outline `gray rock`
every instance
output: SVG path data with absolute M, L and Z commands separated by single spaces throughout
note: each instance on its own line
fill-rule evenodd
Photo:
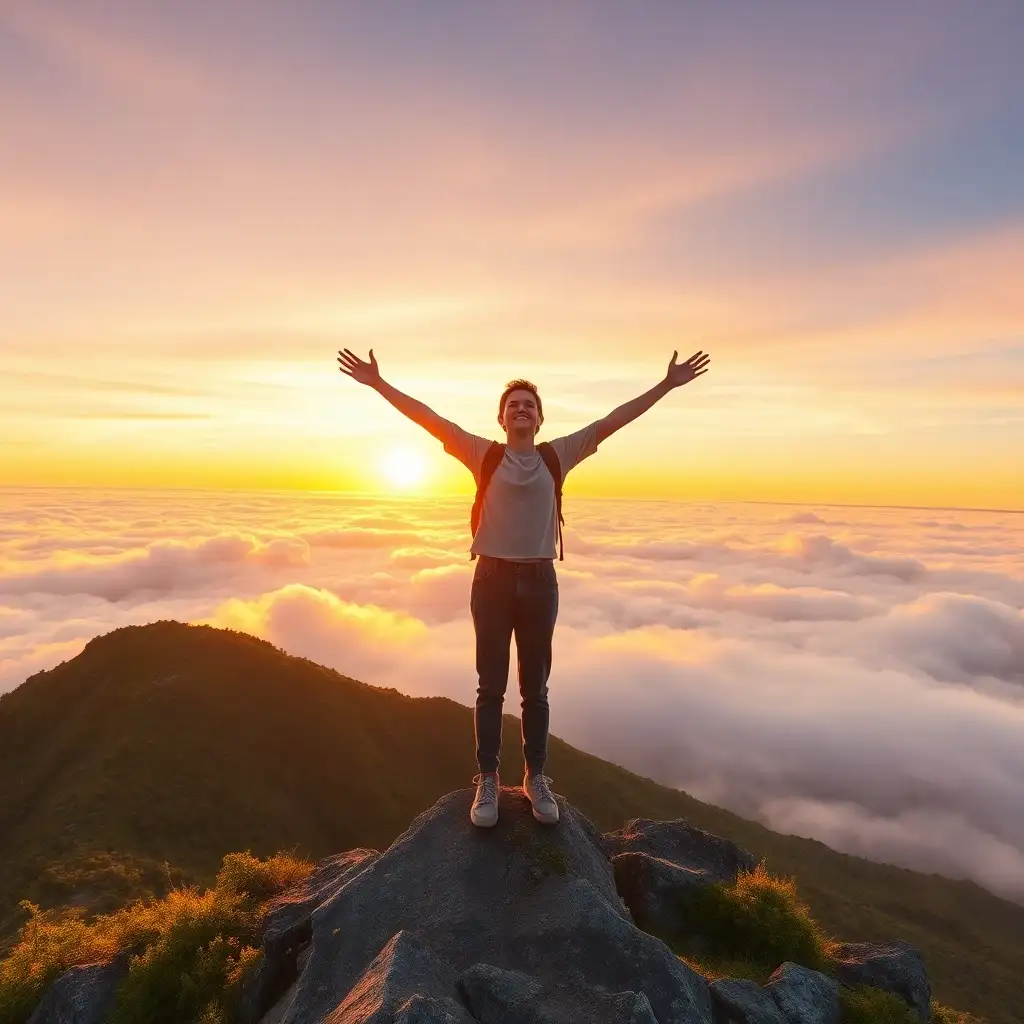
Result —
M 360 848 L 327 858 L 319 862 L 307 878 L 278 896 L 270 903 L 264 919 L 263 950 L 270 955 L 278 954 L 289 947 L 308 941 L 311 934 L 310 918 L 314 909 L 335 894 L 347 881 L 366 868 L 379 856 L 378 851 Z
M 722 979 L 711 983 L 710 987 L 713 1000 L 720 1017 L 720 1024 L 788 1024 L 772 994 L 768 990 L 752 981 L 744 979 Z
M 282 995 L 260 1020 L 258 1024 L 280 1024 L 291 1003 L 298 985 L 298 977 L 304 968 L 310 954 L 310 946 L 307 945 L 300 950 L 296 962 L 296 977 Z
M 902 998 L 915 1010 L 922 1021 L 931 1020 L 931 990 L 923 960 L 918 950 L 909 943 L 899 940 L 886 943 L 843 943 L 838 945 L 834 953 L 837 977 L 846 985 L 869 985 L 894 994 Z
M 575 1018 L 573 1003 L 552 992 L 545 998 L 537 981 L 520 972 L 503 970 L 488 964 L 476 964 L 469 968 L 460 980 L 460 987 L 477 1024 L 557 1024 Z M 594 991 L 588 1024 L 659 1024 L 647 996 L 633 991 L 619 992 L 610 996 Z
M 448 964 L 463 985 L 417 989 L 422 995 L 464 1003 L 467 978 L 482 992 L 484 978 L 498 979 L 514 971 L 530 980 L 531 1012 L 566 1024 L 644 1021 L 633 994 L 643 992 L 658 1024 L 712 1024 L 713 1012 L 707 981 L 680 961 L 662 942 L 636 928 L 619 897 L 600 832 L 562 798 L 558 798 L 561 820 L 555 827 L 536 822 L 520 789 L 503 788 L 499 793 L 500 819 L 494 829 L 474 829 L 468 818 L 474 791 L 466 788 L 447 795 L 414 820 L 394 844 L 312 913 L 312 951 L 282 1024 L 313 1024 L 331 1017 L 349 998 L 377 957 L 397 933 L 412 930 L 435 963 Z M 479 974 L 483 967 L 508 972 L 503 976 Z
M 774 972 L 765 988 L 770 992 L 788 1024 L 840 1024 L 841 1013 L 838 995 L 838 982 L 817 971 L 786 961 Z
M 685 906 L 687 897 L 713 881 L 706 874 L 640 851 L 631 851 L 613 855 L 612 863 L 617 890 L 629 909 L 637 926 L 658 936 L 673 937 L 687 932 Z
M 109 961 L 73 967 L 62 973 L 49 988 L 29 1019 L 29 1024 L 100 1024 L 114 1005 L 118 986 L 128 972 L 129 955 L 124 953 Z
M 403 930 L 396 934 L 378 955 L 330 1017 L 331 1024 L 391 1024 L 399 1012 L 429 1020 L 425 1015 L 429 1009 L 435 1010 L 446 1003 L 454 1009 L 447 1014 L 457 1024 L 472 1024 L 472 1019 L 449 995 L 454 986 L 455 976 L 449 965 L 432 955 L 412 933 Z M 432 1008 L 424 1002 L 433 999 Z
M 659 1024 L 650 1002 L 645 994 L 634 992 L 623 992 L 614 994 L 608 1002 L 607 1008 L 611 1024 Z
M 481 1024 L 559 1024 L 556 1020 L 539 1005 L 541 986 L 538 981 L 519 971 L 505 970 L 488 964 L 478 963 L 470 967 L 460 978 L 459 984 L 475 1020 Z
M 438 999 L 415 994 L 402 1005 L 394 1017 L 394 1024 L 461 1024 L 469 1020 L 463 1008 L 451 998 Z
M 300 949 L 309 943 L 312 935 L 311 916 L 316 907 L 337 893 L 344 884 L 371 864 L 379 855 L 376 850 L 357 849 L 321 860 L 308 877 L 272 900 L 265 915 L 261 956 L 247 976 L 242 986 L 237 1014 L 240 1024 L 255 1024 L 262 1020 L 297 978 L 297 957 Z
M 644 853 L 701 874 L 709 882 L 733 883 L 741 871 L 753 871 L 757 863 L 756 858 L 733 842 L 695 827 L 682 819 L 665 821 L 638 818 L 630 820 L 621 830 L 604 834 L 602 839 L 609 857 L 629 852 Z

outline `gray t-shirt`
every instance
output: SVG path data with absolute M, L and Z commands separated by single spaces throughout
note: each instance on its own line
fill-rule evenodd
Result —
M 484 496 L 479 525 L 471 547 L 471 553 L 513 560 L 529 561 L 556 558 L 557 516 L 554 481 L 539 452 L 518 453 L 506 446 L 503 460 L 496 469 Z M 478 485 L 484 456 L 493 441 L 468 432 L 445 419 L 441 439 L 447 452 L 461 461 L 472 473 Z M 595 422 L 571 434 L 554 439 L 550 443 L 558 458 L 564 480 L 572 468 L 597 450 Z

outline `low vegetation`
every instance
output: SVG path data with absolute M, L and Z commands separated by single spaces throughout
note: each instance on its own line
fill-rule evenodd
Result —
M 80 908 L 42 910 L 30 903 L 22 905 L 29 916 L 8 956 L 0 964 L 0 1024 L 23 1024 L 51 982 L 70 966 L 110 959 L 122 952 L 132 953 L 129 974 L 121 986 L 110 1024 L 227 1024 L 243 974 L 258 954 L 259 932 L 267 900 L 307 875 L 313 865 L 282 854 L 262 861 L 246 853 L 226 855 L 214 886 L 203 893 L 194 888 L 174 889 L 160 900 L 140 901 L 86 923 Z
M 202 892 L 194 887 L 173 888 L 164 898 L 140 901 L 86 922 L 80 908 L 42 910 L 27 902 L 23 908 L 29 916 L 7 958 L 0 962 L 0 1024 L 24 1024 L 49 984 L 70 966 L 130 955 L 130 970 L 120 988 L 110 1024 L 231 1024 L 243 979 L 258 956 L 260 930 L 269 899 L 308 876 L 313 864 L 282 853 L 261 861 L 247 852 L 226 855 L 213 887 Z M 829 972 L 831 943 L 800 899 L 793 881 L 774 877 L 762 866 L 741 875 L 735 884 L 711 886 L 689 903 L 690 938 L 699 937 L 705 951 L 699 956 L 681 953 L 684 960 L 711 980 L 723 977 L 743 977 L 763 984 L 779 964 L 786 960 Z M 864 986 L 840 989 L 843 1024 L 916 1024 L 916 1017 L 898 997 Z M 979 1018 L 935 1004 L 934 1024 L 986 1024 Z M 688 937 L 676 936 L 672 944 L 685 948 Z
M 694 894 L 680 909 L 688 924 L 686 934 L 663 936 L 687 964 L 710 980 L 742 977 L 763 985 L 782 962 L 788 961 L 828 974 L 834 974 L 833 941 L 824 932 L 798 894 L 795 881 L 771 875 L 761 863 L 754 871 L 741 873 L 735 883 L 712 885 Z M 842 1024 L 919 1024 L 916 1013 L 898 996 L 867 986 L 839 986 Z M 933 1020 L 938 1024 L 986 1024 L 982 1019 L 933 1003 Z
M 819 970 L 825 970 L 828 960 L 829 942 L 811 916 L 809 909 L 798 898 L 794 881 L 770 875 L 762 863 L 752 872 L 742 872 L 733 885 L 715 885 L 699 890 L 688 902 L 683 916 L 692 923 L 692 929 L 707 945 L 711 957 L 726 958 L 739 955 L 755 966 L 758 977 L 770 974 L 781 963 L 788 960 Z

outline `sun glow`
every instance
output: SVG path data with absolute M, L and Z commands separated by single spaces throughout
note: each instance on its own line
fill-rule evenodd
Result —
M 421 455 L 407 448 L 394 448 L 388 452 L 382 463 L 383 472 L 388 481 L 395 487 L 406 488 L 414 486 L 422 481 L 425 475 L 426 469 L 425 461 Z

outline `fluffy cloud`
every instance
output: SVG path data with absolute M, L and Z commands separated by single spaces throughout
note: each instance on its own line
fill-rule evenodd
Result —
M 551 685 L 552 731 L 586 750 L 780 829 L 814 837 L 849 852 L 976 881 L 1001 894 L 1024 901 L 1024 825 L 1018 805 L 1024 774 L 1024 517 L 1011 514 L 840 509 L 781 511 L 773 506 L 632 504 L 574 500 L 565 563 L 558 563 L 561 602 Z M 474 639 L 468 604 L 473 566 L 466 554 L 465 510 L 460 504 L 386 503 L 332 496 L 240 496 L 229 502 L 203 495 L 94 500 L 84 495 L 26 492 L 0 515 L 0 689 L 10 689 L 32 672 L 73 656 L 90 637 L 121 625 L 171 617 L 241 628 L 356 678 L 416 695 L 441 694 L 471 706 L 475 700 Z M 516 712 L 519 704 L 513 671 L 505 709 Z
M 223 533 L 207 538 L 185 541 L 158 541 L 141 550 L 121 552 L 109 547 L 100 550 L 110 553 L 105 557 L 93 544 L 91 556 L 57 560 L 41 568 L 9 573 L 0 578 L 0 594 L 13 595 L 36 593 L 59 595 L 81 594 L 101 597 L 115 604 L 139 594 L 171 594 L 201 587 L 245 565 L 259 565 L 276 569 L 308 564 L 309 548 L 305 541 L 298 537 L 276 538 L 264 544 L 252 537 L 234 533 Z

